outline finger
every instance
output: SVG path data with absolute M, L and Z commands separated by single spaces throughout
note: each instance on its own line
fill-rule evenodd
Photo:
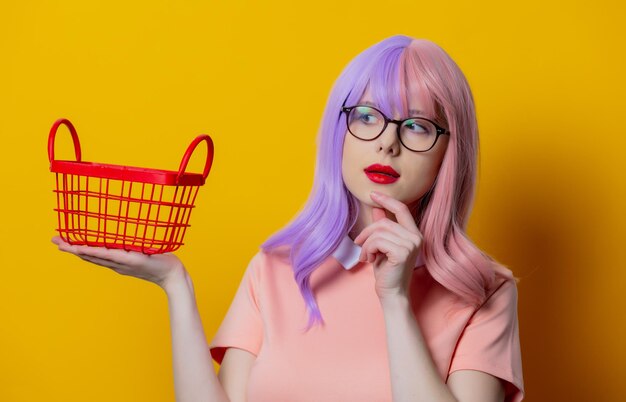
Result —
M 59 246 L 71 247 L 72 245 L 67 242 L 57 235 L 52 237 L 51 242 L 56 245 Z
M 134 265 L 140 263 L 141 259 L 146 257 L 141 253 L 131 252 L 121 249 L 110 249 L 102 246 L 97 247 L 82 245 L 70 245 L 66 243 L 61 243 L 58 249 L 77 255 L 86 255 L 97 258 L 114 262 L 123 265 Z
M 386 214 L 384 209 L 382 208 L 373 207 L 372 210 L 372 222 L 374 223 L 385 219 L 386 218 Z M 360 242 L 361 234 L 366 238 L 371 231 L 374 230 L 373 225 L 369 225 L 367 226 L 372 228 L 365 232 L 363 235 L 363 231 L 357 236 L 358 237 Z M 356 238 L 355 241 L 356 243 Z
M 370 262 L 376 261 L 379 256 L 384 256 L 391 264 L 396 265 L 401 264 L 406 262 L 410 254 L 408 249 L 389 240 L 384 238 L 376 238 L 371 241 L 368 246 L 366 251 L 367 253 L 367 261 Z
M 413 233 L 419 233 L 419 230 L 406 204 L 390 196 L 373 191 L 369 194 L 371 198 L 380 205 L 394 214 L 398 223 L 404 227 L 409 231 Z
M 133 265 L 137 263 L 137 259 L 143 257 L 144 255 L 140 253 L 135 253 L 121 249 L 111 249 L 104 247 L 98 247 L 82 246 L 84 251 L 83 253 L 101 259 L 107 260 L 123 265 Z
M 395 261 L 405 255 L 406 252 L 410 253 L 410 252 L 415 246 L 412 242 L 392 232 L 377 232 L 369 237 L 363 245 L 359 259 L 362 260 L 364 257 L 369 263 L 376 258 L 377 254 L 381 253 L 386 254 L 389 259 Z
M 420 233 L 417 234 L 409 231 L 401 225 L 386 218 L 383 218 L 365 227 L 354 240 L 355 244 L 362 245 L 369 236 L 378 231 L 386 231 L 394 233 L 398 236 L 408 239 L 418 245 L 420 244 L 422 238 Z
M 379 221 L 380 220 L 386 218 L 386 214 L 384 209 L 382 208 L 373 207 L 372 210 L 372 217 L 373 222 Z
M 364 243 L 363 248 L 367 249 L 373 244 L 377 241 L 382 240 L 393 246 L 410 250 L 416 246 L 408 239 L 396 233 L 390 231 L 386 232 L 382 231 L 378 231 L 368 238 L 367 244 Z M 381 249 L 376 251 L 382 251 Z
M 59 250 L 73 254 L 78 255 L 91 255 L 90 249 L 92 249 L 96 247 L 91 247 L 80 245 L 73 245 L 63 241 L 61 241 L 58 245 Z
M 110 268 L 117 271 L 118 270 L 122 270 L 127 268 L 113 261 L 112 261 L 95 257 L 88 255 L 80 255 L 79 253 L 78 257 L 89 262 L 109 268 Z

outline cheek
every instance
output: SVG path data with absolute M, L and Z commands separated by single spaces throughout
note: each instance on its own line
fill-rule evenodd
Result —
M 347 172 L 347 167 L 349 163 L 350 156 L 348 155 L 349 149 L 348 145 L 347 147 L 345 139 L 344 142 L 342 154 L 341 169 L 342 167 L 342 174 L 344 178 L 344 182 Z
M 342 156 L 342 171 L 345 173 L 350 170 L 350 168 L 354 163 L 354 146 L 350 142 L 347 136 L 344 142 Z
M 411 170 L 410 177 L 407 177 L 407 181 L 414 184 L 407 187 L 407 198 L 414 200 L 420 198 L 431 188 L 435 180 L 439 170 L 437 163 L 431 163 L 430 161 L 427 163 L 423 163 L 413 166 Z
M 363 153 L 359 151 L 358 146 L 352 142 L 347 136 L 344 145 L 342 159 L 342 173 L 345 185 L 349 187 L 354 184 L 358 177 L 359 171 L 362 161 L 360 157 Z
M 422 161 L 420 169 L 415 172 L 422 178 L 420 180 L 426 188 L 426 190 L 430 189 L 437 176 L 438 175 L 445 156 L 447 142 L 437 143 L 437 148 L 435 153 L 431 154 L 428 158 Z

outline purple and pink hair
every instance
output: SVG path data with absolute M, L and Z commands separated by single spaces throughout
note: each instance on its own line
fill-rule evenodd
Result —
M 382 111 L 389 116 L 396 110 L 407 116 L 409 88 L 423 91 L 431 109 L 425 111 L 436 118 L 434 122 L 450 130 L 450 141 L 434 185 L 421 199 L 415 220 L 423 238 L 423 252 L 425 267 L 434 279 L 466 302 L 477 307 L 485 301 L 487 291 L 493 284 L 497 262 L 483 252 L 467 237 L 465 230 L 474 200 L 477 169 L 478 145 L 478 130 L 473 96 L 465 76 L 457 65 L 442 48 L 430 41 L 396 34 L 368 48 L 354 58 L 344 69 L 333 85 L 323 116 L 317 139 L 317 157 L 313 188 L 305 205 L 290 223 L 273 235 L 261 245 L 262 251 L 269 252 L 282 246 L 288 246 L 295 279 L 309 311 L 309 328 L 315 323 L 324 323 L 310 285 L 310 275 L 336 248 L 355 223 L 359 212 L 359 202 L 344 185 L 341 168 L 344 137 L 346 133 L 345 115 L 340 112 L 342 105 L 350 106 L 358 103 L 367 87 Z M 510 270 L 500 266 L 498 270 L 513 278 Z

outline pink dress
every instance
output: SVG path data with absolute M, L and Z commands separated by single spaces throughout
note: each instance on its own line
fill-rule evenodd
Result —
M 260 251 L 251 259 L 230 307 L 210 345 L 212 356 L 220 364 L 227 348 L 234 347 L 246 350 L 257 356 L 248 381 L 247 402 L 295 401 L 299 402 L 392 401 L 392 396 L 383 312 L 374 289 L 375 282 L 372 263 L 358 262 L 358 255 L 353 252 L 354 243 L 345 239 L 341 246 L 311 275 L 311 284 L 325 323 L 323 327 L 316 326 L 304 333 L 308 315 L 287 257 Z M 505 381 L 506 401 L 519 402 L 524 395 L 517 312 L 517 284 L 497 271 L 497 283 L 489 292 L 489 298 L 478 310 L 459 304 L 456 296 L 433 279 L 423 265 L 415 269 L 412 279 L 413 311 L 442 380 L 447 382 L 448 375 L 456 370 L 471 369 L 486 372 Z

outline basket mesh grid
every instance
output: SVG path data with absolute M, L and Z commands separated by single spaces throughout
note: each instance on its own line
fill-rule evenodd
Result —
M 58 229 L 62 237 L 69 239 L 74 244 L 85 244 L 143 252 L 149 254 L 173 251 L 181 246 L 195 201 L 199 186 L 174 186 L 95 177 L 63 173 L 56 173 L 56 189 L 58 220 Z

